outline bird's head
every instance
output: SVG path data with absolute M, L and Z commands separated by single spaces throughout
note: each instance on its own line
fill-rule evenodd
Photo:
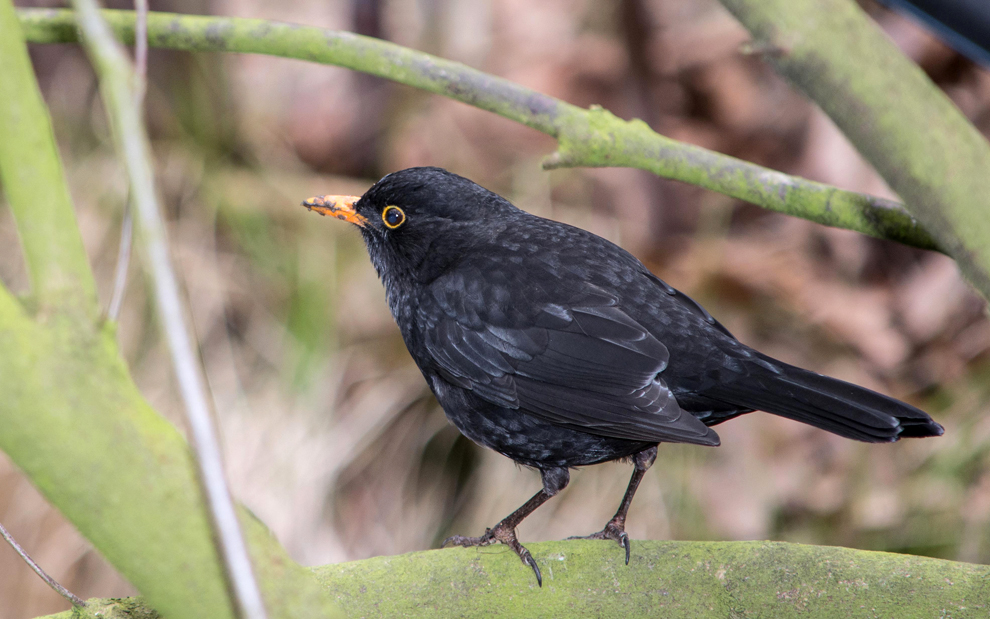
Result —
M 302 203 L 310 210 L 350 222 L 360 228 L 373 263 L 383 279 L 398 277 L 403 279 L 430 280 L 470 248 L 493 237 L 508 224 L 509 215 L 519 211 L 505 199 L 465 178 L 436 167 L 417 167 L 394 172 L 380 179 L 362 196 L 327 195 L 310 198 Z

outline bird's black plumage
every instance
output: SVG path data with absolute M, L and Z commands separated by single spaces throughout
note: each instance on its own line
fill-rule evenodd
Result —
M 741 344 L 696 302 L 664 283 L 628 252 L 589 232 L 526 213 L 492 192 L 440 168 L 413 168 L 389 174 L 348 205 L 346 217 L 335 205 L 322 209 L 360 225 L 372 261 L 385 286 L 390 307 L 409 350 L 451 422 L 470 439 L 542 472 L 545 489 L 483 537 L 453 539 L 464 545 L 506 542 L 540 575 L 536 563 L 515 538 L 514 525 L 567 483 L 569 468 L 633 456 L 637 469 L 619 513 L 597 537 L 615 539 L 628 548 L 624 530 L 625 511 L 643 472 L 651 465 L 658 442 L 719 445 L 719 438 L 711 426 L 756 409 L 806 423 L 846 437 L 869 442 L 892 442 L 903 436 L 937 436 L 943 429 L 923 412 L 907 404 L 857 386 L 782 363 Z M 315 198 L 307 206 L 327 206 Z

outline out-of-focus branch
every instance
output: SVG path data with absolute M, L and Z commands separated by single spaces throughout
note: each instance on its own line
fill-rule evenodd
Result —
M 115 268 L 113 289 L 110 302 L 107 309 L 107 318 L 115 322 L 118 320 L 125 292 L 132 248 L 133 236 L 133 209 L 129 198 L 125 204 L 121 226 L 120 241 L 117 262 Z
M 140 395 L 115 344 L 112 326 L 101 324 L 92 275 L 83 248 L 58 159 L 51 124 L 39 92 L 11 0 L 0 0 L 0 178 L 15 215 L 36 293 L 28 308 L 0 285 L 0 447 L 43 494 L 164 616 L 221 619 L 234 616 L 187 443 Z M 336 617 L 334 606 L 309 573 L 292 561 L 266 528 L 241 510 L 256 570 L 273 615 L 294 618 Z
M 767 61 L 817 103 L 905 201 L 907 209 L 931 234 L 940 248 L 956 260 L 961 271 L 987 300 L 990 295 L 990 144 L 914 62 L 905 57 L 853 0 L 721 0 L 724 5 L 748 28 L 758 45 L 779 50 L 766 56 Z
M 94 330 L 94 324 L 59 319 L 42 324 L 29 315 L 21 304 L 0 285 L 0 447 L 54 506 L 140 591 L 149 604 L 165 617 L 230 618 L 233 614 L 188 445 L 176 429 L 151 408 L 138 391 L 117 348 L 112 327 Z M 267 529 L 240 510 L 251 545 L 252 558 L 273 616 L 296 619 L 334 617 L 334 609 L 311 575 L 292 560 Z
M 171 354 L 173 365 L 183 400 L 200 479 L 213 526 L 219 553 L 238 614 L 248 619 L 266 619 L 266 611 L 253 571 L 247 548 L 227 485 L 220 450 L 213 423 L 211 400 L 207 393 L 207 383 L 200 359 L 196 352 L 168 249 L 165 226 L 154 185 L 150 146 L 144 129 L 140 105 L 140 81 L 101 15 L 96 0 L 74 0 L 84 44 L 98 75 L 107 111 L 115 130 L 114 137 L 130 178 L 130 196 L 137 215 L 136 219 L 146 251 L 155 291 L 155 298 Z
M 86 603 L 63 586 L 45 572 L 30 556 L 10 534 L 2 524 L 0 524 L 0 535 L 9 545 L 40 578 L 61 596 L 70 602 L 73 606 L 82 607 L 86 606 Z
M 95 321 L 99 313 L 95 284 L 79 232 L 49 118 L 36 81 L 15 10 L 8 0 L 0 1 L 0 181 L 16 222 L 32 287 L 32 294 L 40 309 L 47 311 L 58 305 L 62 311 L 76 311 Z
M 149 45 L 191 51 L 222 51 L 265 54 L 343 66 L 459 100 L 526 125 L 559 139 L 559 151 L 548 159 L 545 167 L 582 166 L 617 166 L 641 168 L 663 177 L 691 183 L 774 210 L 836 227 L 845 228 L 927 249 L 937 249 L 937 244 L 900 204 L 791 176 L 656 134 L 643 121 L 624 121 L 601 109 L 586 110 L 454 62 L 448 61 L 387 42 L 350 33 L 261 20 L 150 13 L 148 27 Z M 73 15 L 70 11 L 23 9 L 19 12 L 29 41 L 41 43 L 72 42 L 78 39 Z M 104 11 L 106 19 L 125 43 L 134 40 L 134 14 L 126 11 Z
M 770 542 L 691 542 L 633 541 L 632 561 L 624 566 L 622 551 L 612 542 L 567 541 L 526 544 L 543 568 L 545 583 L 541 589 L 513 552 L 500 547 L 434 550 L 318 567 L 315 573 L 334 594 L 347 616 L 371 618 L 500 617 L 662 617 L 666 619 L 721 619 L 727 617 L 798 617 L 813 619 L 873 617 L 986 617 L 988 608 L 988 567 L 898 554 Z M 86 613 L 52 615 L 49 619 L 79 619 L 101 610 L 104 616 L 142 617 L 136 600 L 90 600 Z
M 115 269 L 113 290 L 107 312 L 109 320 L 117 321 L 126 289 L 128 269 L 131 255 L 133 235 L 133 209 L 129 195 L 123 214 L 117 264 Z M 136 21 L 134 62 L 136 78 L 135 93 L 135 104 L 139 110 L 143 110 L 144 97 L 146 90 L 147 68 L 147 26 L 148 4 L 147 0 L 135 0 Z
M 67 286 L 43 288 L 41 312 L 35 316 L 0 284 L 0 447 L 43 494 L 164 616 L 224 619 L 233 615 L 188 446 L 182 436 L 147 404 L 135 386 L 114 340 L 113 328 L 99 323 L 95 294 L 65 294 L 61 291 L 87 291 L 93 279 L 80 243 L 79 252 L 53 247 L 53 257 L 42 253 L 40 259 L 57 258 L 70 264 L 53 264 L 43 273 L 61 273 Z M 14 127 L 17 136 L 48 136 L 42 140 L 0 140 L 0 169 L 5 193 L 19 210 L 18 226 L 31 226 L 35 212 L 53 229 L 50 240 L 62 239 L 69 246 L 78 231 L 69 204 L 62 218 L 44 219 L 62 212 L 56 203 L 54 213 L 43 211 L 53 203 L 31 201 L 33 195 L 57 194 L 55 187 L 64 183 L 51 138 L 52 129 L 29 64 L 22 72 L 13 59 L 27 57 L 25 45 L 18 33 L 16 15 L 9 0 L 0 0 L 0 118 L 4 133 L 11 130 L 7 114 L 23 126 Z M 310 574 L 291 560 L 265 527 L 247 516 L 245 520 L 255 566 L 274 615 L 293 619 L 336 616 L 332 605 Z M 19 230 L 22 239 L 35 232 Z M 78 273 L 79 282 L 71 281 L 71 273 Z M 49 157 L 35 158 L 43 150 Z

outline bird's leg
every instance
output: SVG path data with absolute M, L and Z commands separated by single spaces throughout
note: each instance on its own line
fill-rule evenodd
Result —
M 628 536 L 625 530 L 625 521 L 634 495 L 647 470 L 653 465 L 657 456 L 657 446 L 653 446 L 634 455 L 633 462 L 635 467 L 621 503 L 615 515 L 605 526 L 603 530 L 587 536 L 574 536 L 567 539 L 595 539 L 604 540 L 609 539 L 614 540 L 625 549 L 625 562 L 627 566 L 630 559 L 630 544 Z
M 542 587 L 542 577 L 539 567 L 529 551 L 519 543 L 515 529 L 519 523 L 546 501 L 562 490 L 569 482 L 569 471 L 565 468 L 541 469 L 543 488 L 520 507 L 493 527 L 486 530 L 485 534 L 478 537 L 450 536 L 440 546 L 455 545 L 467 547 L 476 546 L 485 546 L 498 542 L 507 545 L 519 556 L 523 563 L 531 567 L 536 576 L 538 585 Z

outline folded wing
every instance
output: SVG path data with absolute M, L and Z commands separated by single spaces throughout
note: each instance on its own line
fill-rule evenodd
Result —
M 639 441 L 678 442 L 717 446 L 718 435 L 679 406 L 662 378 L 669 356 L 665 346 L 619 308 L 598 298 L 597 302 L 575 307 L 548 305 L 534 319 L 510 326 L 497 326 L 481 320 L 469 326 L 451 317 L 443 318 L 425 333 L 426 346 L 438 372 L 449 382 L 472 391 L 489 402 L 508 408 L 519 409 L 557 425 L 609 437 Z

